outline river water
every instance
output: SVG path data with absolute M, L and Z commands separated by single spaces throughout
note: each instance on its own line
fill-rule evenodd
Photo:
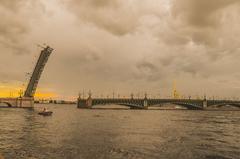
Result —
M 86 110 L 78 109 L 73 105 L 45 105 L 54 112 L 53 116 L 49 117 L 38 116 L 37 112 L 43 107 L 37 104 L 35 110 L 13 109 L 0 109 L 0 153 L 7 159 L 96 159 L 158 159 L 221 159 L 240 158 L 240 111 L 192 111 L 184 110 L 180 111 L 168 110 L 124 110 L 104 109 Z

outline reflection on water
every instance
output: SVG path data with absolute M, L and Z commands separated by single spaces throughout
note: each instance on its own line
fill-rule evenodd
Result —
M 82 110 L 70 105 L 55 105 L 47 107 L 55 112 L 52 117 L 47 117 L 39 116 L 36 111 L 42 109 L 38 105 L 34 111 L 18 109 L 0 109 L 0 152 L 4 155 L 6 159 L 24 159 L 28 158 L 35 159 L 71 159 L 98 158 L 107 159 L 134 158 L 138 159 L 145 158 L 162 158 L 173 159 L 177 158 L 186 159 L 191 158 L 200 159 L 204 158 L 209 159 L 221 158 L 225 159 L 232 158 L 240 158 L 240 111 L 186 111 L 152 110 L 148 111 L 142 110 L 103 110 L 99 109 L 91 110 Z

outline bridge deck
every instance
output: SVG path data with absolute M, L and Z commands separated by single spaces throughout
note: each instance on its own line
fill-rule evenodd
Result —
M 214 100 L 208 100 L 188 99 L 146 99 L 148 98 L 140 99 L 135 99 L 131 98 L 131 99 L 124 98 L 120 99 L 121 98 L 115 99 L 100 99 L 102 98 L 95 99 L 90 98 L 86 99 L 78 99 L 78 107 L 81 108 L 91 108 L 96 105 L 105 105 L 114 104 L 128 106 L 132 108 L 146 109 L 147 107 L 152 106 L 158 106 L 160 107 L 164 105 L 165 104 L 172 104 L 182 106 L 187 108 L 188 109 L 197 110 L 201 110 L 205 108 L 206 107 L 210 107 L 216 105 L 223 105 L 227 104 L 238 105 L 240 106 L 240 101 Z

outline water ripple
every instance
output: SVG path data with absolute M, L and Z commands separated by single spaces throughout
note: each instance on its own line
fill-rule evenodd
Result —
M 6 159 L 44 159 L 48 158 L 53 159 L 90 159 L 94 158 L 103 159 L 119 159 L 123 158 L 130 159 L 156 159 L 160 158 L 173 159 L 179 158 L 190 159 L 222 159 L 239 158 L 240 154 L 240 111 L 166 111 L 154 110 L 148 111 L 116 110 L 103 110 L 99 109 L 95 110 L 82 110 L 70 105 L 49 105 L 49 109 L 54 111 L 53 117 L 42 117 L 36 113 L 42 108 L 39 104 L 34 111 L 18 109 L 4 109 L 0 110 L 0 152 L 4 155 Z

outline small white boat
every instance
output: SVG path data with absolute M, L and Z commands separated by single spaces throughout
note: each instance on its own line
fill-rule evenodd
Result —
M 51 111 L 47 110 L 47 108 L 44 108 L 43 111 L 38 113 L 40 115 L 46 116 L 50 116 L 54 113 Z

